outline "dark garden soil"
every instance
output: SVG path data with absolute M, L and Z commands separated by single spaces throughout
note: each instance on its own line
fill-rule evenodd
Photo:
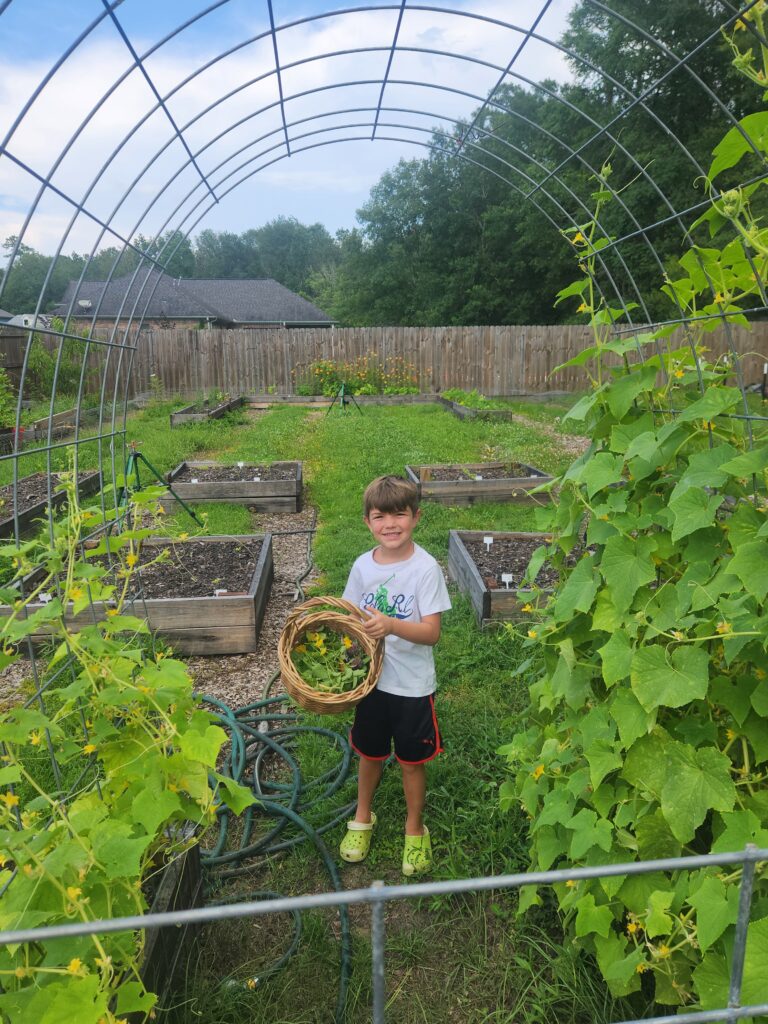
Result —
M 39 503 L 48 501 L 48 494 L 47 473 L 37 473 L 18 480 L 17 503 L 19 513 L 24 511 Z M 13 515 L 13 485 L 2 485 L 0 489 L 0 520 Z
M 168 560 L 147 568 L 140 572 L 145 595 L 151 598 L 174 597 L 195 597 L 212 596 L 215 589 L 225 589 L 230 592 L 245 592 L 250 587 L 262 545 L 261 540 L 244 543 L 238 541 L 210 543 L 198 541 L 189 541 L 179 544 L 169 545 L 171 554 Z M 151 549 L 145 548 L 144 559 L 148 556 Z
M 488 551 L 482 540 L 472 540 L 464 539 L 465 546 L 489 589 L 502 588 L 501 573 L 510 573 L 513 577 L 509 587 L 517 587 L 522 580 L 533 552 L 545 542 L 539 539 L 517 540 L 496 538 Z M 534 580 L 539 587 L 550 587 L 557 583 L 559 576 L 555 569 L 545 563 Z
M 203 597 L 213 596 L 215 589 L 224 589 L 230 592 L 247 592 L 251 584 L 262 545 L 261 540 L 244 543 L 238 541 L 209 543 L 191 540 L 181 543 L 169 544 L 170 557 L 166 561 L 141 569 L 141 580 L 144 596 L 148 598 Z M 148 561 L 157 548 L 144 547 L 141 561 Z
M 485 479 L 502 479 L 528 477 L 538 474 L 531 474 L 530 468 L 518 463 L 509 463 L 501 467 L 485 466 L 475 469 L 462 469 L 458 467 L 429 467 L 429 479 L 436 481 L 453 481 L 474 480 L 478 475 Z
M 174 481 L 189 482 L 193 479 L 203 482 L 214 481 L 248 481 L 258 476 L 263 480 L 290 480 L 296 478 L 296 467 L 289 468 L 260 465 L 245 464 L 242 468 L 236 465 L 213 467 L 187 467 L 174 477 Z

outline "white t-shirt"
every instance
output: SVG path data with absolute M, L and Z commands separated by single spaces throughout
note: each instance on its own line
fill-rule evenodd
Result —
M 366 552 L 355 561 L 343 594 L 345 599 L 362 608 L 369 605 L 390 616 L 409 622 L 421 622 L 424 616 L 449 610 L 451 604 L 442 572 L 436 560 L 418 545 L 414 544 L 413 554 L 407 559 L 396 563 L 380 564 L 373 559 L 373 551 Z M 430 645 L 416 644 L 389 634 L 385 639 L 385 654 L 377 688 L 384 692 L 413 697 L 426 696 L 434 692 L 436 685 L 433 651 Z

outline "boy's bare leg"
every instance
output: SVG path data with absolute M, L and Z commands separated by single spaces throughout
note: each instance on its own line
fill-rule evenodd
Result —
M 371 820 L 371 811 L 373 798 L 382 776 L 384 762 L 371 760 L 361 756 L 359 760 L 358 783 L 358 799 L 355 817 L 356 822 L 368 824 Z
M 405 831 L 406 835 L 422 836 L 424 832 L 423 815 L 426 799 L 426 772 L 424 764 L 414 765 L 401 764 L 403 783 L 407 814 Z

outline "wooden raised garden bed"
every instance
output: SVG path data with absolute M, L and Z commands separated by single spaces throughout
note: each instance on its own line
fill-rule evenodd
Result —
M 199 924 L 187 924 L 179 928 L 154 928 L 146 933 L 141 979 L 147 990 L 158 995 L 158 1002 L 161 1007 L 182 982 L 182 970 L 201 928 Z M 199 845 L 195 845 L 165 866 L 159 874 L 159 882 L 149 909 L 149 913 L 159 913 L 196 908 L 202 906 L 202 871 Z M 146 1015 L 137 1013 L 129 1016 L 128 1020 L 137 1024 L 143 1024 Z
M 521 610 L 526 601 L 526 597 L 518 598 L 518 590 L 533 551 L 551 540 L 551 535 L 546 533 L 471 531 L 450 530 L 449 534 L 448 557 L 449 574 L 457 583 L 460 590 L 469 596 L 479 623 L 484 625 L 492 621 L 513 621 L 525 617 Z M 545 565 L 536 578 L 537 585 L 543 589 L 556 583 L 557 577 L 553 569 Z M 490 537 L 494 543 L 487 545 L 483 542 Z
M 437 396 L 437 401 L 452 412 L 456 416 L 461 419 L 502 420 L 512 420 L 517 414 L 513 409 L 479 409 L 466 406 L 454 401 Z
M 214 461 L 185 461 L 167 474 L 166 479 L 178 496 L 188 503 L 215 502 L 246 504 L 262 512 L 300 512 L 303 478 L 301 461 L 280 461 L 265 465 L 246 463 L 226 464 Z M 173 496 L 168 492 L 161 500 L 167 512 L 176 508 Z
M 532 490 L 552 480 L 551 476 L 532 466 L 512 461 L 497 461 L 480 463 L 409 466 L 405 467 L 407 478 L 417 485 L 422 499 L 436 501 L 450 505 L 470 505 L 477 501 L 510 502 L 525 504 L 542 504 L 551 500 L 551 491 L 531 496 Z
M 216 404 L 205 400 L 201 403 L 193 403 L 175 412 L 170 415 L 170 424 L 171 428 L 188 423 L 201 422 L 219 418 L 231 411 L 241 408 L 247 400 L 243 397 L 239 396 Z
M 143 542 L 144 560 L 151 560 L 159 548 L 171 547 L 172 553 L 170 560 L 144 570 L 140 576 L 144 596 L 125 606 L 125 612 L 146 620 L 152 630 L 168 641 L 177 653 L 205 655 L 247 653 L 255 650 L 274 575 L 271 534 L 261 535 L 225 535 L 195 538 L 179 544 L 170 538 L 149 538 Z M 96 601 L 77 616 L 67 615 L 67 622 L 75 630 L 106 616 L 108 605 Z M 41 631 L 32 640 L 46 641 L 46 634 Z M 0 606 L 0 617 L 9 614 L 8 606 Z M 32 604 L 28 610 L 33 612 L 42 605 Z
M 47 475 L 43 473 L 36 473 L 19 479 L 17 497 L 19 509 L 18 519 L 20 533 L 28 532 L 36 520 L 45 516 L 48 505 Z M 0 485 L 0 536 L 14 536 L 13 499 L 13 485 Z M 78 479 L 78 492 L 81 499 L 96 493 L 101 489 L 101 477 L 99 471 L 85 472 Z M 62 490 L 53 494 L 52 504 L 55 509 L 66 501 L 66 493 Z

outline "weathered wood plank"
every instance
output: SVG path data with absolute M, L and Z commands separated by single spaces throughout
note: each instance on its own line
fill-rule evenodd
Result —
M 261 535 L 219 535 L 195 538 L 200 542 L 212 544 L 235 541 L 246 542 L 259 539 L 263 542 L 248 592 L 226 594 L 218 597 L 138 598 L 129 603 L 128 612 L 147 622 L 151 630 L 168 640 L 180 654 L 249 653 L 255 649 L 274 575 L 271 533 Z M 76 616 L 69 614 L 64 619 L 75 630 L 106 617 L 108 604 L 96 602 Z M 166 547 L 170 542 L 170 538 L 149 538 L 143 543 L 149 547 Z M 46 641 L 50 632 L 43 629 L 30 638 L 37 643 Z M 0 605 L 0 619 L 10 613 L 10 608 Z M 29 605 L 28 612 L 32 613 L 42 605 Z

